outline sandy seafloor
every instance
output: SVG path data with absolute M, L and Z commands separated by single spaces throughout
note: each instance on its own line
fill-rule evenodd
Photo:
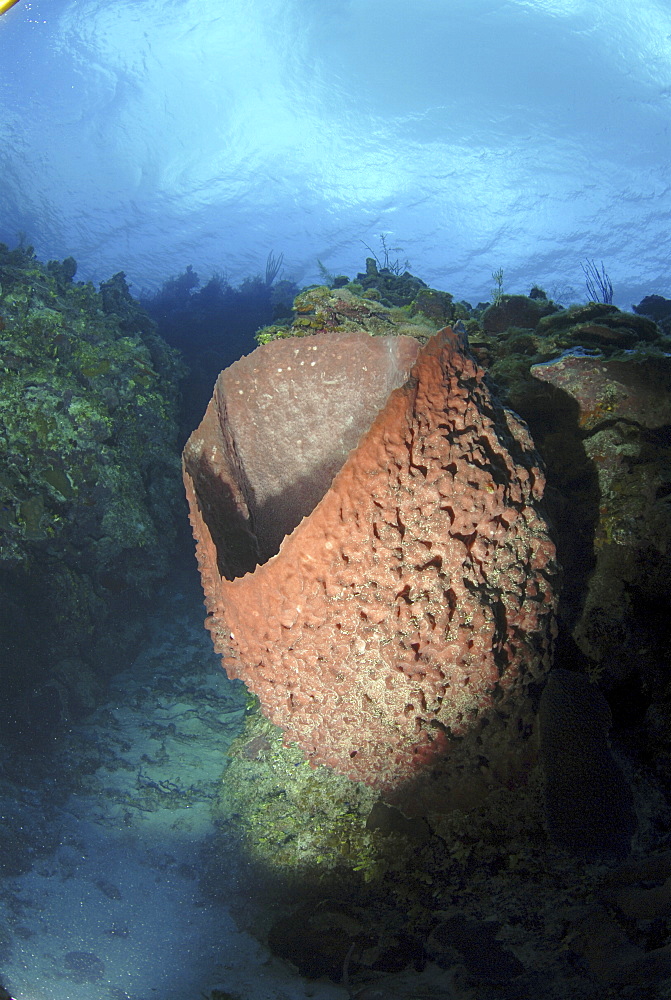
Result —
M 203 853 L 214 830 L 211 813 L 215 791 L 225 769 L 227 747 L 239 731 L 245 708 L 243 687 L 227 681 L 203 625 L 204 609 L 195 572 L 160 590 L 140 653 L 113 678 L 107 703 L 34 754 L 21 747 L 0 751 L 0 812 L 16 829 L 29 827 L 25 851 L 35 858 L 30 870 L 0 881 L 0 980 L 17 1000 L 199 1000 L 217 989 L 251 1000 L 341 1000 L 348 992 L 328 982 L 307 982 L 235 924 L 221 893 L 221 870 L 215 900 L 205 891 Z M 221 869 L 230 866 L 230 902 L 245 895 L 244 861 L 221 858 Z

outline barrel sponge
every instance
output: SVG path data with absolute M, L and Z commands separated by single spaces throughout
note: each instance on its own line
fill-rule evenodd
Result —
M 545 801 L 547 829 L 553 844 L 589 859 L 627 856 L 636 825 L 631 788 L 611 752 L 607 738 L 612 718 L 606 700 L 585 676 L 565 669 L 556 669 L 549 674 L 540 702 L 540 750 L 545 782 Z
M 539 506 L 545 481 L 526 426 L 494 400 L 460 330 L 444 329 L 421 350 L 407 338 L 333 334 L 271 342 L 222 373 L 204 419 L 184 448 L 184 477 L 208 612 L 207 626 L 229 677 L 241 679 L 258 698 L 263 712 L 309 759 L 388 792 L 434 766 L 456 739 L 480 725 L 487 712 L 507 713 L 550 666 L 555 606 L 555 551 Z

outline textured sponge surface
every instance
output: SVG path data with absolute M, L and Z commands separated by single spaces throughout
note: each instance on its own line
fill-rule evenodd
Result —
M 224 579 L 219 541 L 217 496 L 231 500 L 230 513 L 254 536 L 254 502 L 242 425 L 232 428 L 221 381 L 207 417 L 185 448 L 185 480 L 209 616 L 207 623 L 229 676 L 241 678 L 259 698 L 264 713 L 302 747 L 311 762 L 325 764 L 377 787 L 392 788 L 444 753 L 450 737 L 462 735 L 518 687 L 542 675 L 549 665 L 554 607 L 554 548 L 537 506 L 545 483 L 526 427 L 511 413 L 496 406 L 462 336 L 446 328 L 421 351 L 407 381 L 393 390 L 312 511 L 302 518 L 278 509 L 278 520 L 296 526 L 284 538 L 277 553 L 244 575 Z M 340 436 L 340 426 L 332 426 L 324 441 Z M 349 390 L 339 382 L 332 388 L 338 395 Z M 362 333 L 361 346 L 365 351 L 371 339 Z M 281 492 L 283 499 L 292 495 L 289 484 Z M 329 349 L 341 352 L 337 339 Z

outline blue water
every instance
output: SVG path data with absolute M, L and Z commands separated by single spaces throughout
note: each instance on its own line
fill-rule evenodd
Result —
M 303 285 L 318 278 L 318 258 L 334 273 L 356 271 L 369 245 L 383 233 L 428 283 L 474 302 L 489 298 L 492 271 L 503 267 L 506 292 L 527 292 L 537 282 L 560 302 L 583 290 L 581 259 L 603 259 L 615 285 L 615 303 L 627 308 L 652 291 L 668 295 L 668 221 L 670 212 L 668 106 L 671 89 L 671 10 L 657 0 L 415 0 L 160 0 L 23 0 L 0 18 L 0 239 L 12 244 L 23 231 L 42 259 L 75 255 L 83 278 L 102 280 L 123 268 L 137 293 L 192 264 L 205 276 L 220 269 L 235 282 L 262 269 L 269 249 L 285 253 L 286 276 Z

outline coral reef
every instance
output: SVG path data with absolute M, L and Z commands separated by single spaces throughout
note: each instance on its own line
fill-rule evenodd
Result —
M 471 310 L 467 303 L 455 303 L 451 294 L 430 288 L 422 281 L 406 272 L 397 274 L 386 268 L 378 269 L 375 261 L 371 257 L 367 262 L 367 271 L 351 282 L 345 277 L 332 278 L 329 284 L 308 287 L 297 294 L 293 304 L 293 315 L 258 331 L 255 338 L 260 345 L 282 337 L 311 335 L 316 333 L 366 331 L 372 335 L 405 335 L 414 337 L 424 344 L 436 331 L 455 320 L 471 318 Z
M 521 691 L 549 667 L 553 607 L 554 549 L 537 506 L 545 485 L 527 431 L 515 416 L 495 406 L 460 334 L 446 328 L 419 355 L 406 384 L 394 391 L 312 512 L 291 509 L 311 479 L 311 466 L 297 463 L 293 481 L 270 487 L 258 478 L 271 454 L 280 466 L 305 436 L 284 422 L 297 411 L 310 413 L 320 437 L 325 420 L 317 405 L 324 397 L 324 357 L 334 356 L 347 367 L 332 393 L 345 399 L 357 374 L 366 386 L 377 381 L 366 364 L 335 335 L 267 345 L 246 360 L 253 372 L 233 366 L 220 380 L 204 422 L 187 443 L 184 454 L 185 480 L 214 643 L 230 676 L 239 677 L 259 696 L 264 712 L 300 746 L 312 763 L 323 763 L 373 786 L 392 789 L 443 755 L 450 740 L 471 730 L 494 704 L 505 715 L 506 696 Z M 244 456 L 248 423 L 255 435 L 254 383 L 267 384 L 269 372 L 291 405 L 272 409 L 272 421 L 278 429 L 255 467 Z M 249 549 L 242 576 L 223 578 L 230 559 L 222 534 L 222 521 L 233 514 Z M 272 496 L 284 537 L 278 553 L 263 541 Z M 247 419 L 236 427 L 227 413 L 252 389 Z M 268 350 L 281 346 L 292 352 L 292 377 Z M 377 343 L 387 351 L 386 342 L 360 334 L 360 351 Z M 264 562 L 253 571 L 249 559 L 255 544 Z M 327 426 L 327 438 L 340 435 L 340 427 Z M 326 460 L 327 481 L 334 471 Z
M 282 731 L 257 712 L 248 714 L 244 730 L 229 750 L 231 758 L 218 798 L 215 815 L 224 824 L 231 815 L 238 817 L 237 834 L 243 833 L 246 854 L 258 864 L 269 864 L 288 881 L 299 881 L 302 877 L 314 878 L 317 871 L 322 878 L 328 878 L 333 872 L 358 873 L 365 882 L 378 877 L 386 867 L 383 839 L 365 825 L 377 797 L 375 791 L 323 767 L 310 767 L 298 746 L 284 746 Z
M 425 343 L 445 321 L 437 322 L 418 312 L 414 314 L 410 308 L 398 308 L 385 305 L 372 295 L 365 292 L 360 285 L 351 284 L 344 287 L 313 286 L 303 291 L 295 298 L 293 306 L 293 317 L 261 329 L 256 335 L 257 342 L 262 345 L 280 338 L 309 336 L 320 333 L 340 333 L 365 331 L 374 336 L 386 335 L 411 336 Z
M 636 811 L 645 818 L 634 858 L 618 861 L 631 820 L 628 781 L 615 790 L 625 811 L 612 814 L 592 771 L 617 777 L 604 737 L 609 715 L 602 698 L 580 674 L 570 673 L 572 692 L 567 714 L 551 695 L 544 701 L 560 747 L 546 740 L 541 768 L 534 766 L 526 783 L 507 778 L 477 805 L 441 804 L 441 811 L 410 819 L 376 799 L 374 791 L 323 767 L 309 768 L 296 747 L 282 747 L 281 732 L 256 713 L 250 713 L 243 736 L 231 747 L 232 759 L 220 789 L 216 813 L 219 828 L 205 880 L 211 891 L 220 860 L 242 839 L 246 898 L 262 900 L 261 912 L 242 906 L 235 917 L 308 976 L 348 983 L 354 995 L 395 996 L 408 1000 L 417 996 L 499 997 L 502 990 L 516 997 L 589 998 L 661 996 L 671 973 L 667 946 L 671 852 L 659 847 L 653 825 L 670 812 L 661 802 L 650 811 L 650 791 L 640 773 L 635 782 Z M 586 835 L 601 826 L 614 851 L 600 849 L 591 861 L 579 826 L 582 813 L 596 822 Z M 561 802 L 576 820 L 580 842 L 557 846 L 557 818 L 566 828 Z M 420 971 L 428 958 L 431 979 L 426 985 Z M 464 780 L 478 779 L 478 768 L 470 766 Z M 547 770 L 562 784 L 547 788 Z
M 0 311 L 3 327 L 0 338 L 3 456 L 0 562 L 4 568 L 26 564 L 38 549 L 46 554 L 74 545 L 80 557 L 99 578 L 106 575 L 138 584 L 145 573 L 149 582 L 161 569 L 152 562 L 165 560 L 165 548 L 159 541 L 158 524 L 174 523 L 176 493 L 164 487 L 173 474 L 175 378 L 180 368 L 174 355 L 151 334 L 151 321 L 137 309 L 120 274 L 96 293 L 90 285 L 64 286 L 63 269 L 43 268 L 23 250 L 10 252 L 0 245 Z
M 671 331 L 671 300 L 655 294 L 646 296 L 639 304 L 632 307 L 634 312 L 639 315 L 645 316 L 654 321 L 663 333 L 668 336 Z
M 532 366 L 530 372 L 533 377 L 556 387 L 576 400 L 579 408 L 578 426 L 591 434 L 601 423 L 619 421 L 638 424 L 641 428 L 657 429 L 671 423 L 671 364 L 666 356 L 643 356 L 606 359 L 601 355 L 586 355 L 582 350 L 565 352 L 552 362 Z
M 176 533 L 180 503 L 176 449 L 177 383 L 182 370 L 175 353 L 156 336 L 154 325 L 132 299 L 122 274 L 115 275 L 96 292 L 90 284 L 72 284 L 77 265 L 72 258 L 42 266 L 29 248 L 11 250 L 0 243 L 0 542 L 0 577 L 11 611 L 1 638 L 13 667 L 4 672 L 3 683 L 19 689 L 45 680 L 45 665 L 56 657 L 89 657 L 94 624 L 98 633 L 116 595 L 128 592 L 148 594 L 153 583 L 166 573 Z M 39 608 L 41 629 L 27 628 L 26 615 Z M 26 625 L 27 647 L 16 646 L 14 637 Z
M 586 671 L 612 699 L 616 713 L 625 713 L 631 725 L 634 711 L 645 713 L 644 724 L 655 731 L 656 721 L 668 712 L 668 676 L 663 666 L 668 656 L 669 631 L 664 618 L 671 599 L 671 559 L 671 522 L 668 499 L 671 491 L 669 429 L 671 422 L 671 363 L 667 355 L 634 353 L 610 359 L 569 352 L 552 362 L 531 367 L 531 374 L 546 386 L 558 412 L 566 399 L 573 405 L 562 425 L 564 441 L 575 440 L 594 476 L 593 509 L 581 557 L 591 571 L 572 613 L 566 616 L 573 640 L 586 659 Z M 577 462 L 567 457 L 566 476 L 575 475 Z
M 521 295 L 500 295 L 496 301 L 486 308 L 481 317 L 482 326 L 486 334 L 495 334 L 502 333 L 511 328 L 526 329 L 535 329 L 542 318 L 555 312 L 555 307 L 545 298 L 534 298 Z

